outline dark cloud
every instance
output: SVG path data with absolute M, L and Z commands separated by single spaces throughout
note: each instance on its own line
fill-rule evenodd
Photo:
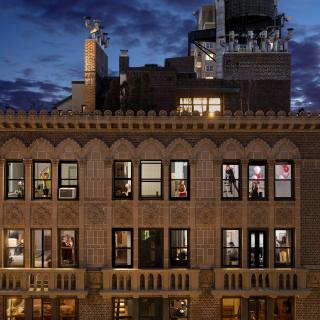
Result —
M 22 73 L 24 77 L 28 78 L 34 74 L 34 70 L 31 68 L 26 68 L 22 70 Z
M 35 60 L 36 63 L 54 63 L 59 62 L 65 57 L 59 54 L 48 54 L 46 55 L 42 55 L 37 57 Z

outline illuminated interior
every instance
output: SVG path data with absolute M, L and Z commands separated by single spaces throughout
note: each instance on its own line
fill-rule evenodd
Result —
M 196 111 L 197 111 L 202 115 L 213 113 L 216 111 L 221 111 L 221 99 L 219 98 L 207 97 L 203 97 L 199 98 L 195 97 L 191 98 L 192 97 L 183 97 L 185 98 L 180 98 L 180 101 L 178 110 L 180 113 L 185 112 L 193 113 L 191 112 Z

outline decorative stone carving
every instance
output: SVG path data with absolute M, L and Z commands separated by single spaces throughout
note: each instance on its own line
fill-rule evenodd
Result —
M 200 270 L 199 277 L 199 287 L 203 289 L 210 288 L 214 287 L 213 286 L 213 274 L 212 270 Z
M 258 206 L 254 206 L 256 207 L 251 207 L 249 210 L 248 223 L 249 225 L 258 227 L 262 227 L 267 225 L 269 220 L 269 209 L 268 207 Z
M 310 288 L 320 288 L 320 271 L 309 271 L 307 277 L 307 287 Z
M 145 206 L 139 209 L 139 224 L 140 224 L 147 226 L 159 226 L 163 224 L 163 214 L 161 208 L 162 207 L 149 206 Z
M 241 225 L 241 218 L 242 212 L 241 208 L 231 207 L 232 206 L 223 208 L 222 215 L 222 219 L 224 227 L 225 226 L 231 227 L 235 227 Z
M 171 207 L 170 210 L 170 225 L 188 225 L 189 223 L 189 208 L 187 207 Z
M 102 273 L 99 271 L 87 271 L 87 280 L 88 286 L 92 291 L 92 289 L 97 290 L 98 288 L 98 290 L 102 288 Z
M 91 206 L 87 208 L 87 216 L 86 214 L 87 220 L 87 224 L 99 225 L 104 224 L 105 224 L 106 220 L 105 219 L 105 214 L 103 208 L 100 206 Z
M 288 208 L 283 207 L 279 208 L 276 208 L 275 213 L 275 221 L 276 225 L 281 226 L 283 226 L 292 225 L 294 220 L 294 211 L 292 208 Z
M 17 205 L 7 205 L 6 207 L 5 205 L 4 224 L 7 225 L 24 225 L 25 222 L 24 211 L 22 207 Z
M 58 209 L 58 221 L 59 225 L 77 225 L 79 220 L 79 211 L 78 207 L 69 205 L 65 205 L 67 206 L 60 206 Z
M 121 225 L 119 226 L 132 225 L 133 223 L 133 217 L 132 208 L 131 208 L 127 206 L 118 206 L 113 208 L 113 225 Z
M 51 221 L 52 211 L 51 207 L 39 206 L 33 206 L 31 212 L 31 223 L 32 225 L 41 226 L 47 226 L 51 224 Z
M 208 206 L 204 206 L 196 209 L 196 224 L 198 225 L 202 225 L 215 224 L 215 209 L 212 207 Z

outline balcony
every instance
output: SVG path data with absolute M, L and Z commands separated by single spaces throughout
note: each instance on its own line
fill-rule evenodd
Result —
M 253 295 L 258 296 L 256 295 L 294 296 L 306 296 L 311 292 L 307 288 L 307 271 L 300 269 L 227 269 L 216 269 L 213 271 L 214 283 L 212 294 L 231 295 L 240 295 L 246 297 Z
M 126 296 L 137 297 L 141 295 L 146 296 L 163 296 L 186 295 L 191 296 L 200 294 L 199 283 L 199 270 L 183 269 L 172 269 L 168 270 L 164 269 L 158 270 L 130 269 L 105 269 L 103 272 L 103 286 L 102 295 L 106 297 L 115 296 Z
M 20 269 L 15 269 L 11 268 L 9 269 L 0 269 L 0 289 L 3 295 L 14 295 L 21 294 L 27 296 L 41 295 L 46 295 L 50 297 L 63 296 L 76 296 L 79 298 L 83 298 L 87 295 L 87 291 L 85 289 L 85 269 L 32 269 L 28 268 Z

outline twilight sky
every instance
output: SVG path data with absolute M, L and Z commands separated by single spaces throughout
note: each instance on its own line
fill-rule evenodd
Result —
M 111 37 L 110 46 L 107 50 L 109 58 L 109 74 L 116 74 L 118 69 L 118 58 L 120 49 L 129 49 L 131 66 L 139 66 L 148 63 L 156 63 L 162 65 L 165 57 L 185 55 L 187 50 L 187 31 L 196 30 L 195 21 L 191 13 L 210 1 L 196 0 L 66 0 L 0 0 L 0 17 L 2 24 L 0 31 L 0 106 L 11 105 L 28 109 L 32 105 L 49 107 L 55 102 L 69 95 L 72 80 L 83 80 L 83 41 L 88 35 L 83 23 L 83 17 L 88 15 L 103 21 L 106 31 Z M 307 111 L 320 111 L 320 0 L 279 0 L 279 11 L 293 17 L 290 25 L 295 28 L 294 39 L 290 46 L 293 58 L 292 108 L 304 107 Z

